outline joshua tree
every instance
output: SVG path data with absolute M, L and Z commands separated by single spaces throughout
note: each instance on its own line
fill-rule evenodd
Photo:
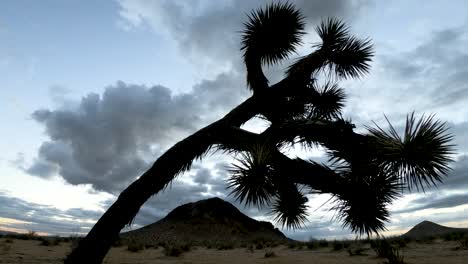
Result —
M 341 111 L 344 105 L 345 91 L 330 80 L 362 77 L 369 69 L 373 52 L 370 40 L 357 38 L 351 35 L 347 26 L 338 20 L 332 18 L 324 20 L 315 30 L 322 41 L 312 46 L 313 52 L 296 60 L 286 71 L 285 78 L 270 86 L 262 70 L 262 65 L 271 65 L 289 57 L 300 44 L 305 25 L 301 13 L 291 4 L 273 4 L 251 13 L 242 34 L 242 52 L 247 71 L 247 85 L 253 95 L 219 120 L 203 128 L 176 144 L 156 160 L 152 167 L 120 194 L 116 202 L 108 209 L 78 246 L 66 259 L 65 263 L 100 263 L 123 227 L 130 224 L 142 205 L 152 196 L 165 188 L 177 175 L 189 170 L 193 161 L 202 158 L 209 150 L 221 150 L 228 154 L 234 154 L 238 160 L 231 170 L 232 175 L 228 183 L 233 193 L 240 201 L 249 205 L 270 207 L 280 225 L 296 228 L 302 224 L 307 214 L 307 193 L 330 194 L 335 198 L 334 208 L 344 226 L 359 234 L 380 233 L 389 217 L 387 206 L 406 189 L 417 190 L 439 183 L 448 172 L 452 154 L 451 136 L 447 131 L 446 124 L 432 118 L 422 116 L 418 121 L 411 113 L 407 118 L 404 133 L 401 137 L 390 123 L 388 132 L 380 127 L 368 128 L 366 133 L 355 133 L 353 123 L 342 118 Z M 284 153 L 294 144 L 301 144 L 307 148 L 317 146 L 324 146 L 330 159 L 328 166 L 309 160 L 288 157 Z M 241 128 L 242 124 L 259 115 L 270 123 L 269 127 L 261 133 L 252 133 Z M 317 81 L 321 75 L 329 79 L 321 88 Z

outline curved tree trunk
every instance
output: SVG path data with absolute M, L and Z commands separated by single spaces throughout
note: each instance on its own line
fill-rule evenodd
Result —
M 121 193 L 118 198 L 96 223 L 87 235 L 67 257 L 63 263 L 70 264 L 100 264 L 113 243 L 118 237 L 121 230 L 127 225 L 131 223 L 141 207 L 151 196 L 156 194 L 172 181 L 176 175 L 189 169 L 193 160 L 200 158 L 214 145 L 218 144 L 229 145 L 234 149 L 242 150 L 244 146 L 259 139 L 251 137 L 259 135 L 240 130 L 240 126 L 259 113 L 270 119 L 272 109 L 278 110 L 277 99 L 297 93 L 297 89 L 289 89 L 295 86 L 295 79 L 292 75 L 269 87 L 264 79 L 260 78 L 255 84 L 258 88 L 267 87 L 269 89 L 254 89 L 254 95 L 246 100 L 231 111 L 221 119 L 201 129 L 172 147 L 156 160 L 153 166 Z M 291 175 L 298 183 L 321 188 L 328 185 L 326 192 L 330 192 L 330 186 L 337 186 L 339 179 L 328 170 L 318 166 L 312 166 L 306 162 L 299 160 L 292 160 L 282 155 L 278 155 L 278 163 L 287 168 L 297 168 L 295 175 Z M 314 179 L 309 178 L 299 168 L 313 169 Z M 311 67 L 319 67 L 324 59 L 313 53 L 309 57 L 315 56 L 319 63 L 313 63 Z
M 273 98 L 264 94 L 252 96 L 221 119 L 203 128 L 175 145 L 158 158 L 151 168 L 122 192 L 114 203 L 97 222 L 88 234 L 63 262 L 69 264 L 81 263 L 100 264 L 113 243 L 118 237 L 120 232 L 126 225 L 130 224 L 141 207 L 151 196 L 156 194 L 171 182 L 176 175 L 189 169 L 194 159 L 201 158 L 213 145 L 220 144 L 236 150 L 246 150 L 253 142 L 261 142 L 267 139 L 275 139 L 278 135 L 274 136 L 269 129 L 260 135 L 240 129 L 241 125 L 263 110 L 269 107 L 266 103 Z M 290 159 L 277 150 L 275 157 L 275 162 L 280 170 L 293 179 L 297 184 L 303 184 L 320 191 L 334 194 L 342 192 L 339 176 L 332 171 L 318 164 L 314 164 L 298 159 Z M 324 130 L 318 125 L 314 130 Z
M 113 243 L 118 237 L 121 230 L 131 222 L 141 207 L 150 197 L 163 189 L 166 185 L 172 181 L 177 174 L 190 168 L 192 161 L 199 158 L 211 148 L 214 144 L 219 143 L 221 139 L 226 139 L 238 142 L 244 139 L 235 135 L 225 135 L 230 130 L 227 128 L 238 127 L 257 114 L 259 104 L 257 97 L 251 97 L 245 101 L 229 113 L 223 118 L 200 130 L 183 140 L 179 142 L 167 151 L 154 163 L 152 167 L 120 194 L 117 200 L 104 214 L 98 221 L 87 235 L 71 253 L 65 260 L 64 263 L 77 263 L 100 264 Z

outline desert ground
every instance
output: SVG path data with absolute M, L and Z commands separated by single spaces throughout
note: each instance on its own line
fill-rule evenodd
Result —
M 240 263 L 244 264 L 251 263 L 314 263 L 318 264 L 323 263 L 384 263 L 387 259 L 377 257 L 375 251 L 367 244 L 359 244 L 360 248 L 364 248 L 363 256 L 351 256 L 346 249 L 335 250 L 331 241 L 329 246 L 311 249 L 304 245 L 300 248 L 287 245 L 282 245 L 271 248 L 256 249 L 255 246 L 246 248 L 238 248 L 223 250 L 212 248 L 194 247 L 178 256 L 168 256 L 163 247 L 142 249 L 137 252 L 130 252 L 127 246 L 113 247 L 105 259 L 103 263 L 118 264 L 130 263 L 134 264 L 165 263 L 179 263 L 183 264 L 196 263 Z M 71 249 L 71 242 L 61 242 L 57 245 L 44 245 L 40 240 L 26 240 L 6 238 L 0 238 L 0 263 L 62 263 L 63 259 Z M 468 250 L 460 247 L 460 241 L 445 241 L 440 238 L 432 241 L 420 242 L 410 242 L 400 250 L 400 254 L 404 256 L 404 263 L 445 264 L 468 264 Z M 266 254 L 274 252 L 274 256 L 266 257 Z

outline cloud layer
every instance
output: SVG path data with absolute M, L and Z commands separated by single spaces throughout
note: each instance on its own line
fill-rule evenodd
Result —
M 28 173 L 46 178 L 58 174 L 71 184 L 90 184 L 97 190 L 114 193 L 120 190 L 141 173 L 166 149 L 172 144 L 217 118 L 241 99 L 243 91 L 235 77 L 221 74 L 215 80 L 206 80 L 194 86 L 192 93 L 173 95 L 168 88 L 160 86 L 147 87 L 140 85 L 131 85 L 120 82 L 112 86 L 107 87 L 102 95 L 90 94 L 82 98 L 76 109 L 37 110 L 32 115 L 33 119 L 43 124 L 50 139 L 40 146 L 37 159 L 26 169 Z
M 144 171 L 163 151 L 179 140 L 220 117 L 248 95 L 245 89 L 245 76 L 239 49 L 239 31 L 245 18 L 244 14 L 262 5 L 259 1 L 226 1 L 222 2 L 194 1 L 185 2 L 165 1 L 119 0 L 121 19 L 130 31 L 146 25 L 159 34 L 163 33 L 177 44 L 183 57 L 191 62 L 203 78 L 188 91 L 180 94 L 173 94 L 170 88 L 157 85 L 138 85 L 119 82 L 106 88 L 102 94 L 87 94 L 72 107 L 53 109 L 39 109 L 32 114 L 33 118 L 43 126 L 49 139 L 41 144 L 37 157 L 25 170 L 32 175 L 48 178 L 58 175 L 71 184 L 89 184 L 96 190 L 117 194 Z M 456 137 L 457 151 L 464 153 L 468 152 L 467 129 L 468 111 L 460 106 L 468 104 L 468 76 L 466 43 L 467 39 L 466 26 L 433 32 L 423 41 L 403 52 L 395 54 L 390 50 L 379 51 L 367 82 L 346 82 L 350 96 L 345 115 L 359 121 L 357 126 L 381 119 L 385 112 L 396 125 L 402 122 L 406 113 L 411 111 L 437 113 L 437 117 L 449 121 Z M 152 223 L 180 204 L 218 195 L 233 203 L 233 198 L 227 195 L 223 162 L 211 168 L 197 164 L 187 177 L 174 182 L 170 188 L 148 201 L 138 215 L 135 224 L 142 225 Z M 454 165 L 454 170 L 441 187 L 441 195 L 420 196 L 413 200 L 412 212 L 433 208 L 449 208 L 464 204 L 468 182 L 468 160 L 462 157 Z M 316 24 L 322 17 L 337 16 L 349 21 L 369 5 L 366 1 L 302 1 L 294 1 L 308 19 L 309 26 Z M 11 204 L 1 214 L 20 219 L 34 207 L 42 208 L 34 213 L 38 222 L 44 223 L 55 215 L 71 215 L 73 219 L 87 218 L 96 220 L 100 213 L 84 211 L 81 217 L 81 209 L 62 211 L 3 196 L 4 202 Z M 341 230 L 339 223 L 330 223 L 330 214 L 313 212 L 308 231 L 295 233 L 297 238 L 322 237 L 331 234 L 350 234 Z M 423 219 L 416 217 L 405 220 L 400 216 L 409 210 L 395 211 L 394 217 L 400 226 L 409 226 Z M 263 217 L 268 211 L 241 207 L 249 216 Z M 281 77 L 281 70 L 269 67 L 266 74 L 274 80 Z M 110 206 L 111 200 L 104 207 Z

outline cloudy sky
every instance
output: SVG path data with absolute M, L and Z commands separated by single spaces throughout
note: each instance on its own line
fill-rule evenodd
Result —
M 41 1 L 12 0 L 0 2 L 0 120 L 3 125 L 0 134 L 0 230 L 23 231 L 27 230 L 60 235 L 85 233 L 124 188 L 149 167 L 156 158 L 173 144 L 222 116 L 249 96 L 245 81 L 245 70 L 241 60 L 239 32 L 249 10 L 264 6 L 267 1 L 202 1 L 178 1 L 122 0 L 110 1 L 47 0 Z M 334 16 L 344 20 L 356 36 L 372 38 L 376 51 L 370 74 L 360 79 L 340 83 L 349 95 L 344 116 L 353 120 L 360 131 L 373 121 L 384 126 L 384 113 L 397 126 L 402 124 L 407 113 L 415 110 L 417 115 L 435 113 L 436 117 L 447 122 L 455 138 L 457 155 L 451 173 L 444 183 L 421 194 L 411 193 L 394 202 L 388 234 L 402 232 L 420 221 L 429 220 L 456 227 L 468 227 L 468 137 L 468 79 L 468 7 L 465 0 L 447 2 L 431 1 L 298 0 L 292 2 L 301 9 L 308 23 L 304 44 L 297 56 L 312 52 L 311 46 L 317 39 L 313 28 L 323 18 Z M 234 203 L 244 212 L 257 219 L 268 220 L 267 211 L 239 206 L 224 188 L 230 157 L 214 154 L 195 164 L 191 171 L 177 178 L 167 190 L 148 201 L 137 217 L 134 228 L 157 221 L 178 205 L 216 195 Z M 304 239 L 311 237 L 338 237 L 349 235 L 334 218 L 327 201 L 329 197 L 310 197 L 309 221 L 304 229 L 284 232 L 293 238 Z M 279 80 L 289 60 L 280 65 L 264 69 L 272 82 Z M 316 151 L 300 155 L 324 160 L 323 153 Z M 251 130 L 261 129 L 264 124 L 253 122 L 246 125 Z

